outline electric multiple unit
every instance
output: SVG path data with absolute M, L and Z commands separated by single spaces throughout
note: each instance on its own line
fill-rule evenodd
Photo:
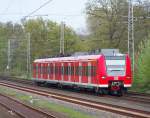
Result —
M 123 91 L 126 91 L 128 87 L 131 87 L 132 83 L 132 79 L 131 64 L 129 56 L 125 54 L 116 53 L 110 54 L 106 54 L 106 56 L 104 53 L 97 55 L 87 55 L 71 57 L 64 57 L 52 58 L 40 59 L 36 59 L 33 64 L 33 80 L 38 83 L 46 82 L 61 85 L 65 85 L 73 87 L 86 88 L 90 88 L 94 90 L 98 93 L 103 93 L 107 92 L 115 94 L 122 95 Z

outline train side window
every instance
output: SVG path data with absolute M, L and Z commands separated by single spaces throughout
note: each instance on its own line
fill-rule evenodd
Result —
M 96 76 L 96 66 L 92 66 L 92 76 Z
M 85 66 L 85 76 L 88 76 L 88 66 Z
M 65 75 L 68 75 L 68 68 L 69 67 L 65 66 Z
M 69 66 L 67 66 L 67 75 L 69 75 Z
M 56 64 L 55 69 L 55 74 L 59 73 L 58 72 L 58 66 Z
M 79 66 L 79 75 L 82 76 L 82 66 Z
M 93 76 L 93 66 L 91 66 L 91 76 Z
M 45 65 L 43 63 L 43 74 L 45 74 Z
M 59 74 L 59 66 L 57 66 L 57 74 Z
M 74 68 L 75 67 L 71 66 L 71 75 L 74 75 Z
M 61 75 L 61 66 L 59 66 L 59 75 Z
M 83 74 L 81 75 L 86 76 L 87 76 L 87 66 L 83 66 L 82 72 Z
M 47 74 L 47 73 L 48 68 L 46 64 L 45 66 L 45 74 Z
M 81 73 L 82 71 L 82 76 L 84 76 L 84 70 L 83 72 L 84 68 L 84 67 L 83 65 L 82 69 Z
M 40 72 L 41 70 L 40 71 L 41 67 L 40 66 L 42 65 L 38 64 L 38 72 L 40 75 Z
M 70 75 L 72 75 L 72 65 L 70 68 Z
M 61 66 L 61 74 L 64 75 L 64 66 Z
M 91 76 L 91 66 L 88 66 L 88 76 Z
M 43 66 L 41 63 L 40 68 L 40 74 L 44 73 L 43 72 L 43 68 L 42 70 Z
M 32 68 L 34 71 L 35 73 L 36 69 L 36 64 L 33 64 Z
M 48 74 L 48 65 L 46 65 L 45 68 L 45 73 Z
M 75 68 L 75 75 L 78 76 L 79 74 L 79 67 L 77 65 Z
M 66 66 L 64 66 L 64 75 L 66 75 Z
M 53 74 L 55 74 L 55 63 L 53 63 Z
M 96 74 L 95 70 L 95 66 L 91 66 L 91 76 L 95 76 Z
M 42 74 L 45 74 L 45 65 L 43 64 L 42 69 L 42 71 L 43 69 Z
M 64 75 L 66 75 L 66 66 L 64 66 Z
M 87 77 L 89 73 L 88 72 L 88 66 L 86 66 L 86 75 Z
M 46 74 L 47 68 L 45 64 L 44 67 L 44 74 Z
M 38 64 L 36 64 L 36 74 L 38 74 Z
M 43 70 L 43 74 L 46 74 L 46 67 L 44 63 Z
M 58 66 L 58 70 L 57 74 L 60 74 L 60 66 Z
M 42 67 L 41 71 L 42 69 L 41 73 L 44 74 L 44 65 L 42 63 L 41 69 Z
M 50 67 L 50 74 L 53 74 L 53 64 L 51 62 Z
M 50 65 L 48 63 L 48 65 L 47 68 L 48 66 L 47 73 L 50 74 Z
M 70 67 L 69 65 L 67 71 L 68 69 L 68 73 L 66 74 L 70 75 Z
M 61 73 L 61 66 L 59 66 L 59 76 Z

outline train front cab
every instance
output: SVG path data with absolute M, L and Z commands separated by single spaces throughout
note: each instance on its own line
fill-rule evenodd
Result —
M 99 63 L 99 67 L 100 67 L 99 71 L 100 75 L 99 74 L 100 82 L 100 86 L 105 88 L 104 89 L 105 91 L 107 87 L 108 88 L 107 91 L 108 92 L 111 94 L 115 94 L 120 96 L 126 91 L 128 87 L 131 87 L 132 80 L 131 65 L 130 59 L 128 55 L 125 55 L 121 56 L 104 56 L 100 58 Z

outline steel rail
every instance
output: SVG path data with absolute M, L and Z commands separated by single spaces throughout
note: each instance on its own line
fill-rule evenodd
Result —
M 107 95 L 103 96 L 103 97 L 115 99 L 122 100 L 127 100 L 133 102 L 146 104 L 150 104 L 150 98 L 143 98 L 146 97 L 150 97 L 149 94 L 147 94 L 141 93 L 143 94 L 139 93 L 133 92 L 133 95 L 140 95 L 137 97 L 138 96 L 132 96 L 132 92 L 130 92 L 121 97 L 111 96 Z M 11 77 L 6 78 L 5 76 L 3 80 L 6 80 L 7 82 L 7 80 L 12 82 L 16 82 L 24 84 L 34 85 L 33 81 L 24 79 L 20 79 L 15 77 L 12 78 L 14 79 L 10 79 Z M 140 96 L 141 96 L 143 97 L 138 97 Z M 84 92 L 83 94 L 85 94 Z
M 25 116 L 19 113 L 13 109 L 12 109 L 6 105 L 0 102 L 0 105 L 8 110 L 13 112 L 17 115 L 22 118 L 27 118 Z
M 36 112 L 44 115 L 45 116 L 47 117 L 45 118 L 57 118 L 57 117 L 47 112 L 41 110 L 33 107 L 22 102 L 9 96 L 5 95 L 1 93 L 0 92 L 0 96 L 2 96 L 10 100 L 10 101 L 14 101 L 15 103 L 20 104 L 29 109 Z M 0 103 L 1 105 L 6 108 L 14 112 L 18 115 L 23 118 L 27 118 L 26 115 L 25 115 L 19 111 L 18 111 L 15 109 L 10 108 L 10 107 L 5 104 L 1 102 Z
M 149 118 L 150 114 L 150 112 L 146 111 L 139 110 L 135 109 L 127 108 L 128 107 L 123 107 L 115 105 L 106 104 L 106 103 L 97 102 L 89 100 L 73 97 L 68 96 L 56 93 L 48 92 L 41 90 L 38 89 L 38 90 L 32 87 L 33 88 L 18 85 L 10 84 L 4 82 L 0 82 L 0 85 L 3 86 L 4 86 L 16 89 L 23 91 L 24 91 L 40 95 L 53 98 L 61 100 L 68 102 L 69 102 L 85 106 L 92 108 L 96 108 L 94 109 L 109 111 L 115 113 L 121 114 L 123 115 L 136 117 Z
M 145 94 L 147 95 L 144 94 L 144 97 L 142 92 L 142 94 L 140 93 L 135 93 L 135 91 L 133 95 L 141 95 L 142 97 L 142 98 L 134 96 L 133 97 L 130 91 L 128 95 L 128 93 L 123 96 L 118 98 L 119 97 L 106 95 L 104 96 L 103 97 L 115 99 L 122 100 L 126 100 L 138 103 L 150 104 L 150 98 L 143 98 L 145 97 L 149 97 L 149 94 Z M 11 79 L 5 78 L 6 82 L 8 79 L 8 81 L 21 83 L 24 84 L 34 85 L 33 82 L 34 81 L 23 79 L 25 80 L 19 79 Z M 15 78 L 17 77 L 12 77 Z M 84 92 L 83 94 L 85 94 Z

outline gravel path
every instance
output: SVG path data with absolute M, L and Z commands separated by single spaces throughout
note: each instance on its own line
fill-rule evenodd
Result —
M 20 118 L 18 115 L 11 111 L 0 105 L 0 118 Z

